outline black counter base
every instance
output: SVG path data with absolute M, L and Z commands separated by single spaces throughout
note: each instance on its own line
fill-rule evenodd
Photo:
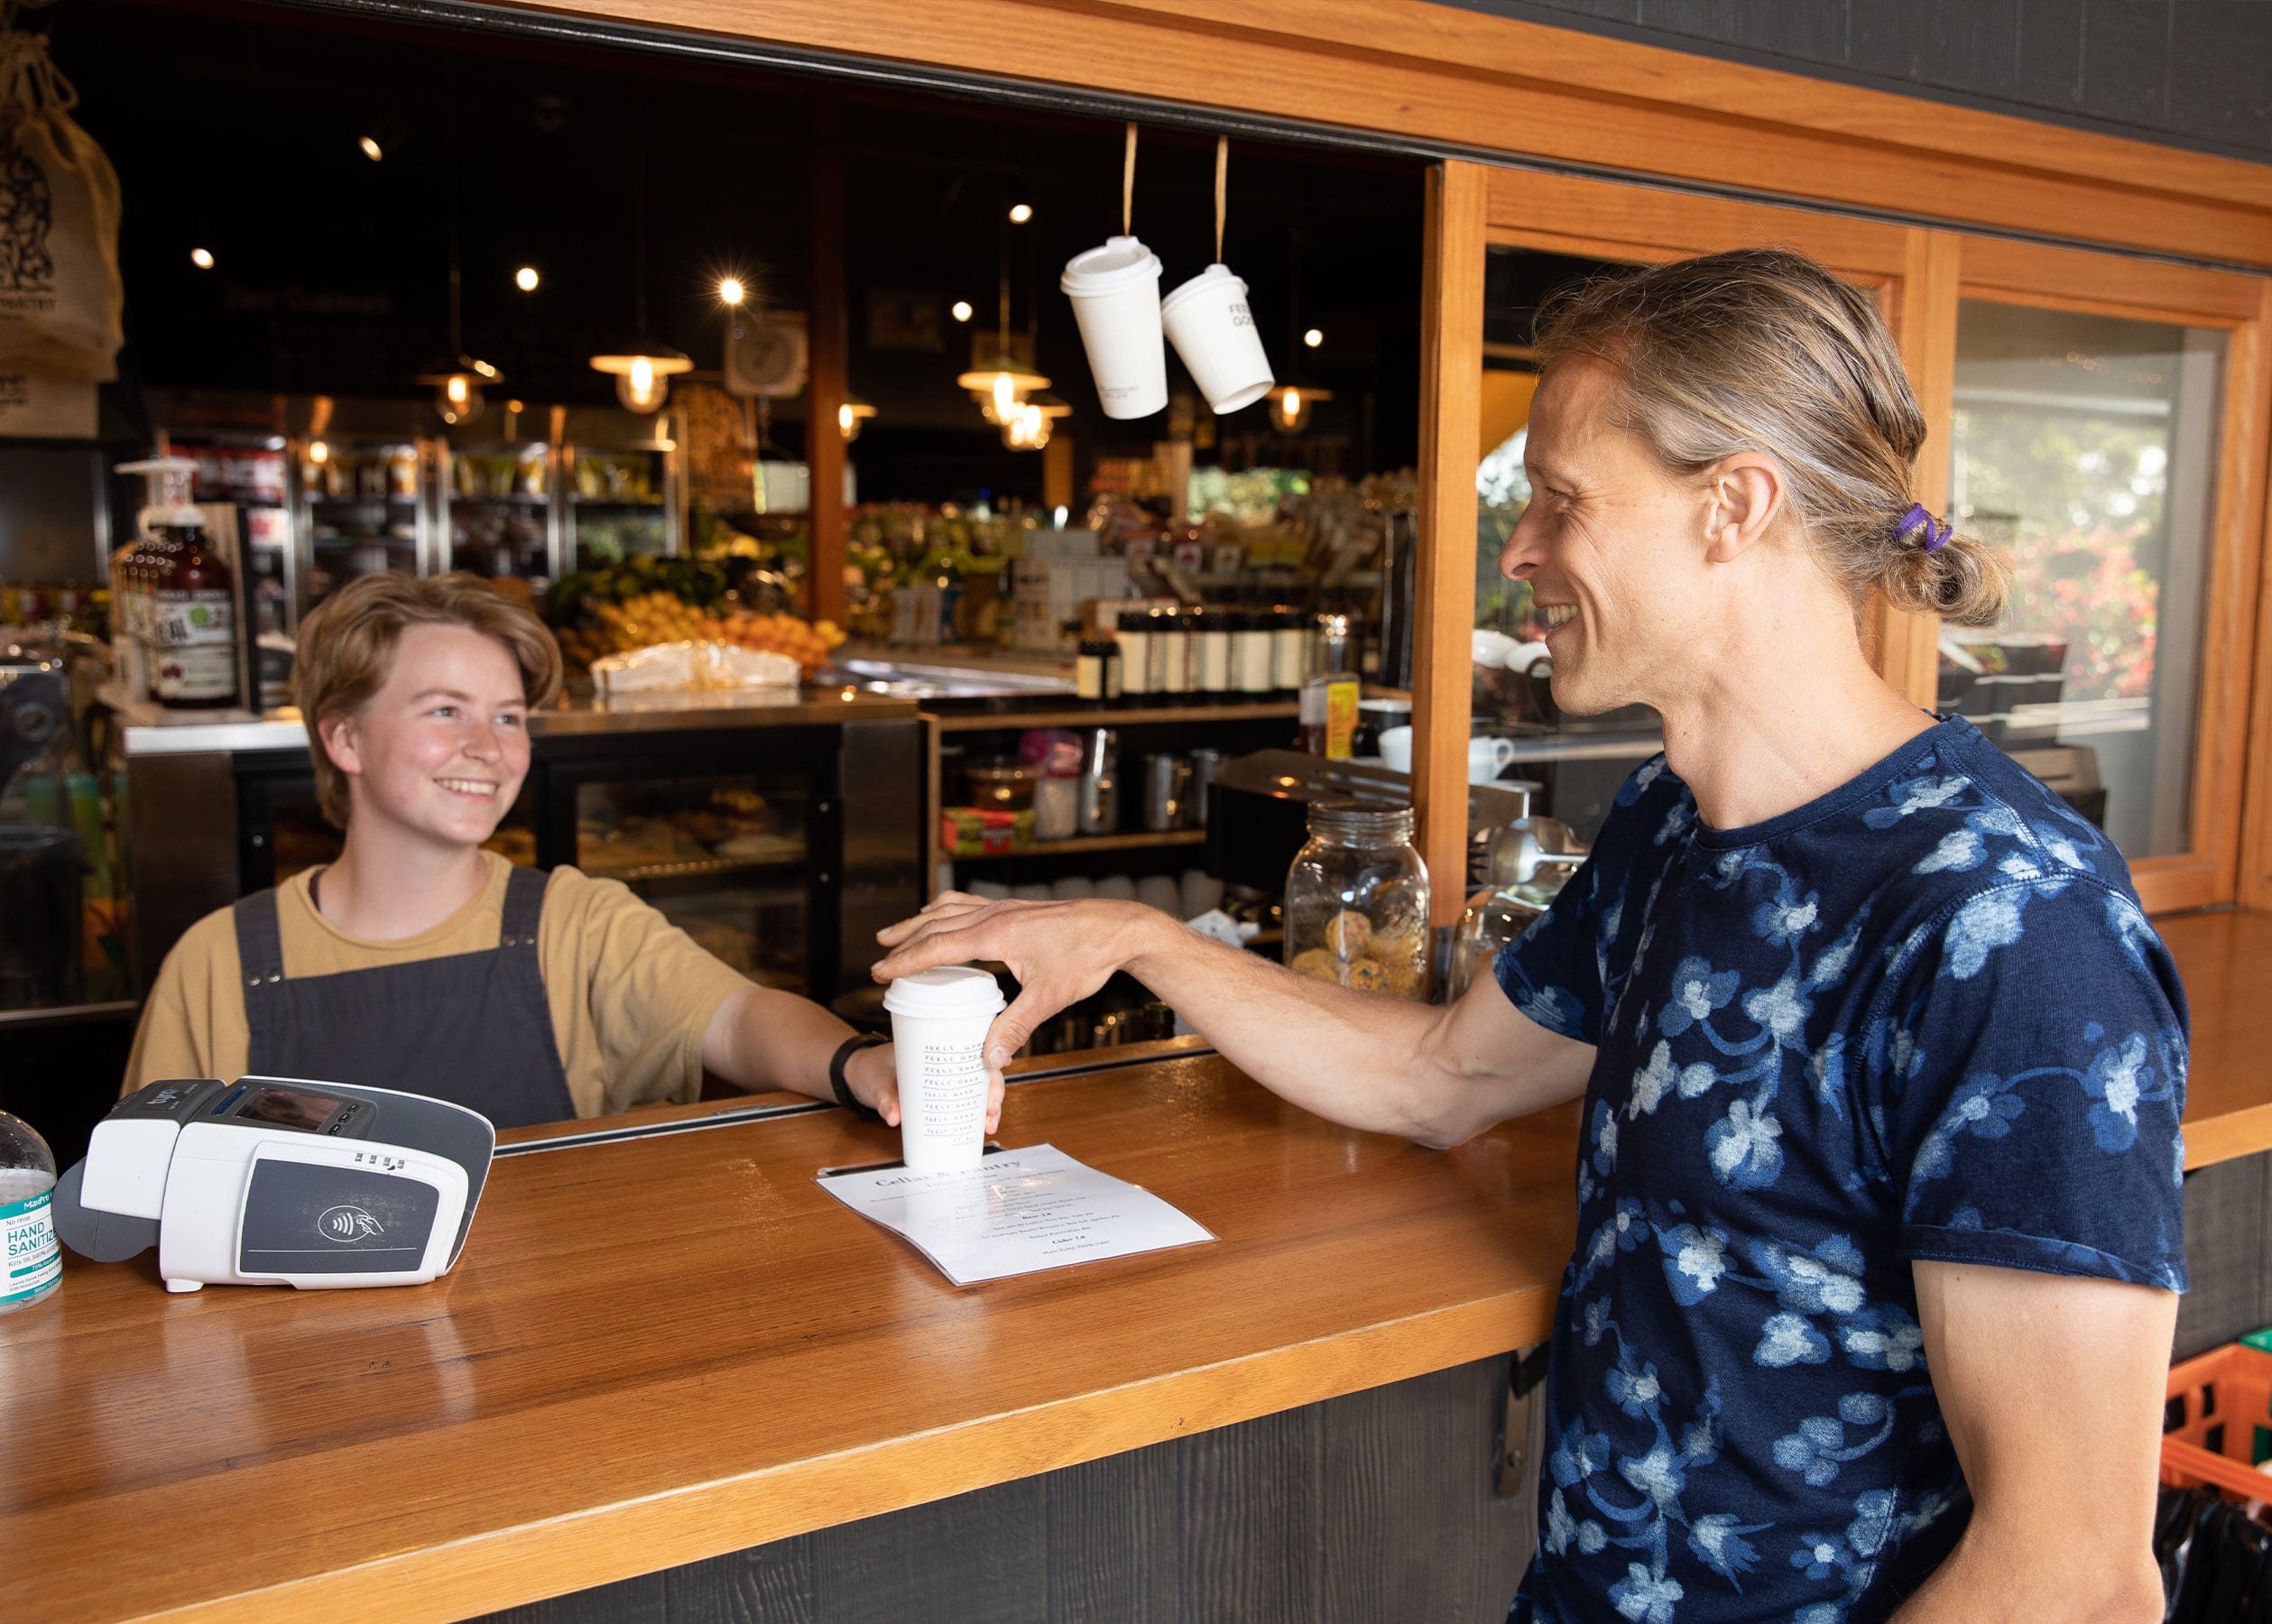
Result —
M 1070 1468 L 485 1617 L 483 1624 L 1500 1624 L 1535 1543 L 1536 1490 L 1500 1499 L 1498 1435 L 1507 1407 L 1510 1360 L 1505 1355 Z M 1513 1407 L 1522 1482 L 1534 1484 L 1543 1406 L 1536 1393 Z

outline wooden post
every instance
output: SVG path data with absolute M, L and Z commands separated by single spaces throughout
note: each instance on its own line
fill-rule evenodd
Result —
M 1950 426 L 1952 421 L 1961 241 L 1950 234 L 1913 227 L 1906 235 L 1904 269 L 1891 318 L 1904 363 L 1929 431 L 1916 470 L 1916 498 L 1936 515 L 1945 515 L 1950 494 Z M 1880 675 L 1914 704 L 1930 710 L 1937 701 L 1939 618 L 1894 610 L 1880 597 L 1871 601 L 1865 630 L 1867 646 Z
M 1422 308 L 1422 372 L 1414 653 L 1412 789 L 1418 847 L 1429 871 L 1434 923 L 1455 924 L 1464 909 L 1466 890 L 1467 769 L 1477 512 L 1476 475 L 1481 416 L 1488 166 L 1454 160 L 1433 168 L 1427 180 Z
M 812 100 L 808 296 L 808 372 L 806 397 L 806 456 L 809 475 L 810 540 L 808 603 L 813 618 L 843 623 L 847 612 L 844 580 L 849 519 L 843 498 L 846 450 L 837 419 L 848 392 L 847 295 L 844 243 L 844 189 L 841 106 L 833 94 L 820 93 Z

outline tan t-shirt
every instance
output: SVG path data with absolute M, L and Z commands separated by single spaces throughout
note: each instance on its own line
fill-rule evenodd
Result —
M 591 1116 L 657 1101 L 697 1099 L 701 1081 L 700 1043 L 710 1019 L 728 995 L 748 983 L 616 881 L 594 879 L 571 866 L 549 873 L 539 931 L 539 963 L 557 1044 L 578 1116 Z M 124 1084 L 127 1093 L 160 1078 L 235 1078 L 249 1070 L 249 1039 L 232 910 L 223 908 L 198 921 L 166 955 L 143 1013 Z M 284 973 L 290 978 L 386 966 L 497 947 L 509 863 L 494 853 L 484 853 L 488 876 L 480 893 L 443 923 L 418 937 L 387 943 L 357 938 L 338 929 L 319 912 L 309 894 L 309 870 L 278 888 L 277 906 Z

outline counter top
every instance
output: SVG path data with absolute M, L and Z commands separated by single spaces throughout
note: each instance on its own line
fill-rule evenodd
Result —
M 429 1287 L 330 1294 L 242 1287 L 170 1297 L 148 1258 L 108 1267 L 69 1259 L 58 1296 L 0 1324 L 0 1552 L 11 1619 L 446 1619 L 613 1581 L 1428 1372 L 1541 1339 L 1572 1241 L 1573 1109 L 1508 1124 L 1450 1154 L 1331 1127 L 1279 1102 L 1211 1055 L 1019 1084 L 1002 1141 L 1052 1144 L 1176 1203 L 1220 1238 L 1212 1244 L 956 1290 L 911 1250 L 817 1188 L 815 1169 L 891 1158 L 897 1136 L 825 1106 L 722 1128 L 512 1156 L 497 1163 L 458 1269 Z M 630 1122 L 702 1117 L 714 1106 L 651 1109 Z
M 1333 1127 L 1285 1104 L 1187 1039 L 1072 1075 L 1028 1066 L 1012 1091 L 1002 1142 L 1053 1145 L 1178 1204 L 1219 1237 L 1213 1244 L 962 1289 L 811 1183 L 816 1169 L 890 1158 L 897 1138 L 833 1108 L 780 1095 L 511 1133 L 457 1271 L 427 1287 L 328 1294 L 224 1287 L 170 1297 L 148 1258 L 108 1267 L 70 1258 L 57 1297 L 0 1325 L 0 1553 L 12 1619 L 450 1619 L 711 1556 L 1418 1375 L 1543 1339 L 1572 1242 L 1575 1106 L 1512 1121 L 1449 1153 Z M 2272 1148 L 2272 915 L 2225 913 L 2159 921 L 2192 990 L 2193 1080 L 2186 1121 L 2189 1167 Z
M 685 729 L 767 727 L 914 717 L 919 709 L 913 699 L 833 686 L 808 685 L 800 689 L 639 694 L 603 699 L 588 695 L 564 697 L 554 706 L 531 714 L 530 732 L 535 737 Z M 308 749 L 307 733 L 299 717 L 216 720 L 167 717 L 152 707 L 121 707 L 125 754 L 132 756 Z
M 2160 918 L 2154 921 L 2177 964 L 2187 992 L 2191 1025 L 2187 1109 L 2184 1121 L 2186 1168 L 2191 1169 L 2272 1149 L 2272 912 L 2223 911 Z

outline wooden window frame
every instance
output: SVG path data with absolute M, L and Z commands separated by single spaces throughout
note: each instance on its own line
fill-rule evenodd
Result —
M 2258 628 L 2272 613 L 2272 570 L 2266 569 L 2267 431 L 2266 334 L 2272 320 L 2272 279 L 2169 264 L 2109 251 L 2050 246 L 1787 207 L 1465 161 L 1446 161 L 1431 171 L 1423 309 L 1421 632 L 1415 671 L 1415 800 L 1431 872 L 1464 877 L 1476 446 L 1480 431 L 1483 260 L 1500 246 L 1649 263 L 1738 246 L 1771 245 L 1797 248 L 1879 296 L 1929 426 L 1916 478 L 1919 499 L 1938 512 L 1948 501 L 1958 306 L 1970 298 L 2221 329 L 2228 335 L 2197 715 L 2192 835 L 2184 854 L 2139 858 L 2130 865 L 2142 901 L 2155 914 L 2233 902 L 2272 907 L 2272 661 L 2258 670 Z M 1878 605 L 1869 612 L 1864 638 L 1877 669 L 1915 703 L 1934 706 L 1939 622 Z M 1438 882 L 1437 920 L 1456 918 L 1464 886 Z M 1455 807 L 1461 817 L 1431 817 L 1432 808 Z

